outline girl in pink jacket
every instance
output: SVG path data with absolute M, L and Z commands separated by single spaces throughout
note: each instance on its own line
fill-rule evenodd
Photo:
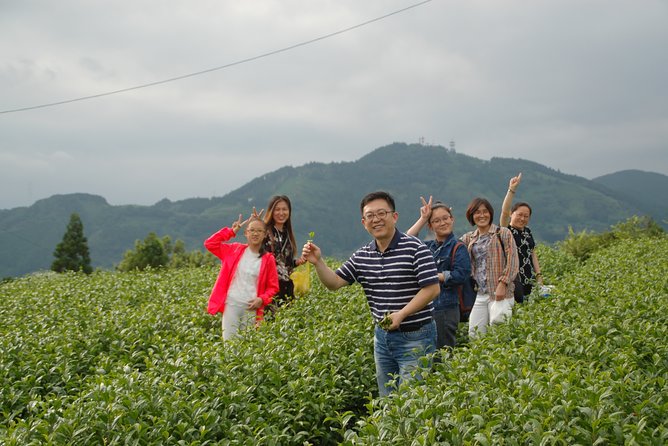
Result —
M 212 235 L 204 242 L 205 248 L 221 260 L 221 268 L 208 302 L 208 310 L 209 314 L 223 313 L 222 321 L 223 339 L 227 340 L 235 336 L 238 331 L 258 323 L 262 320 L 265 306 L 269 304 L 279 289 L 276 263 L 273 254 L 264 251 L 263 245 L 267 234 L 266 224 L 260 219 L 253 216 L 242 222 L 242 214 L 233 224 L 231 228 L 225 227 Z M 225 243 L 238 233 L 247 224 L 244 235 L 248 243 Z

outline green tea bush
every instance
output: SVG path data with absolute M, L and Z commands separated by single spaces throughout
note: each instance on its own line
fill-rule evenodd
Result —
M 642 217 L 634 216 L 624 221 L 612 226 L 609 231 L 598 233 L 584 230 L 577 233 L 569 226 L 569 233 L 566 239 L 557 243 L 561 251 L 565 252 L 576 258 L 579 262 L 584 262 L 597 250 L 604 249 L 613 244 L 618 240 L 644 238 L 645 237 L 664 237 L 665 231 L 651 218 L 646 216 Z
M 580 267 L 580 263 L 574 256 L 567 252 L 556 247 L 543 244 L 536 245 L 536 254 L 538 258 L 543 276 L 543 280 L 545 284 L 554 284 L 561 280 L 561 278 L 575 271 Z
M 550 299 L 536 298 L 517 308 L 511 320 L 490 330 L 486 336 L 470 342 L 466 339 L 420 382 L 412 382 L 388 398 L 377 399 L 373 358 L 373 325 L 360 286 L 347 287 L 332 294 L 313 279 L 311 293 L 279 312 L 273 320 L 246 332 L 241 338 L 222 344 L 220 317 L 206 314 L 206 301 L 218 271 L 213 267 L 120 272 L 45 274 L 0 283 L 0 445 L 96 445 L 105 444 L 178 445 L 431 444 L 666 444 L 668 440 L 668 292 L 667 237 L 619 237 L 606 248 L 597 249 L 584 265 L 558 247 L 540 247 L 539 255 L 547 282 L 556 286 Z
M 485 336 L 468 344 L 466 350 L 456 350 L 449 360 L 436 365 L 423 383 L 404 387 L 390 398 L 375 400 L 370 406 L 371 415 L 348 427 L 344 444 L 366 445 L 497 444 L 649 444 L 662 445 L 668 443 L 668 275 L 668 238 L 623 239 L 607 249 L 597 251 L 585 265 L 562 279 L 553 298 L 533 301 L 517 308 L 510 322 L 495 327 Z
M 336 444 L 341 438 L 337 430 L 336 412 L 366 412 L 365 405 L 375 388 L 372 353 L 371 322 L 361 290 L 357 286 L 332 294 L 315 285 L 311 296 L 278 313 L 275 320 L 245 333 L 243 338 L 223 344 L 219 318 L 205 314 L 207 298 L 217 273 L 215 268 L 177 270 L 157 270 L 144 272 L 44 275 L 16 280 L 0 285 L 0 444 L 14 445 L 41 444 L 299 444 Z

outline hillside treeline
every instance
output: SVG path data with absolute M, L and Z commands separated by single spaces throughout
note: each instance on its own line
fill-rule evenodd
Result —
M 455 233 L 460 234 L 470 229 L 465 217 L 466 205 L 476 196 L 486 197 L 495 207 L 498 215 L 510 178 L 522 171 L 523 179 L 515 200 L 529 202 L 533 210 L 531 222 L 534 238 L 544 243 L 553 243 L 566 237 L 570 227 L 577 233 L 584 231 L 606 231 L 614 224 L 635 215 L 648 215 L 668 230 L 668 205 L 658 197 L 668 196 L 668 176 L 640 172 L 636 175 L 614 174 L 601 182 L 563 173 L 532 161 L 505 158 L 479 159 L 442 147 L 396 143 L 376 149 L 354 162 L 326 163 L 308 163 L 298 167 L 286 166 L 260 176 L 221 197 L 187 199 L 175 202 L 165 199 L 150 206 L 126 205 L 111 205 L 102 197 L 83 193 L 53 196 L 36 202 L 32 206 L 0 211 L 0 277 L 14 277 L 49 268 L 53 259 L 53 250 L 61 239 L 71 213 L 81 216 L 93 268 L 113 269 L 123 260 L 124 254 L 151 233 L 183 242 L 186 251 L 203 250 L 202 243 L 212 233 L 236 220 L 239 214 L 249 215 L 251 208 L 264 209 L 272 195 L 285 194 L 292 200 L 294 229 L 298 244 L 303 243 L 312 231 L 317 234 L 319 245 L 327 255 L 342 260 L 369 238 L 360 222 L 359 202 L 363 195 L 374 190 L 386 190 L 394 196 L 399 214 L 398 227 L 407 230 L 419 216 L 420 196 L 432 196 L 452 206 L 456 220 Z

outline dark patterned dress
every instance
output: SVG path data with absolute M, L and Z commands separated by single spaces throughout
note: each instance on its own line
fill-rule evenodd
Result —
M 275 257 L 279 282 L 279 290 L 278 295 L 274 296 L 270 311 L 274 310 L 278 307 L 290 302 L 294 299 L 294 284 L 290 276 L 296 266 L 294 255 L 295 250 L 292 244 L 287 230 L 280 231 L 275 227 L 271 228 L 270 236 L 265 244 L 265 250 L 273 253 Z
M 520 230 L 509 225 L 508 227 L 513 235 L 518 250 L 519 264 L 519 273 L 515 281 L 515 300 L 520 303 L 523 302 L 525 297 L 531 294 L 532 288 L 535 281 L 535 273 L 532 260 L 532 254 L 536 245 L 530 229 L 526 227 Z

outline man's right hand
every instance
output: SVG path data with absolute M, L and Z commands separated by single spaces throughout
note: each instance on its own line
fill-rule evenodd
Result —
M 311 263 L 315 264 L 321 259 L 322 255 L 320 248 L 312 242 L 308 242 L 304 244 L 302 252 L 302 257 Z

